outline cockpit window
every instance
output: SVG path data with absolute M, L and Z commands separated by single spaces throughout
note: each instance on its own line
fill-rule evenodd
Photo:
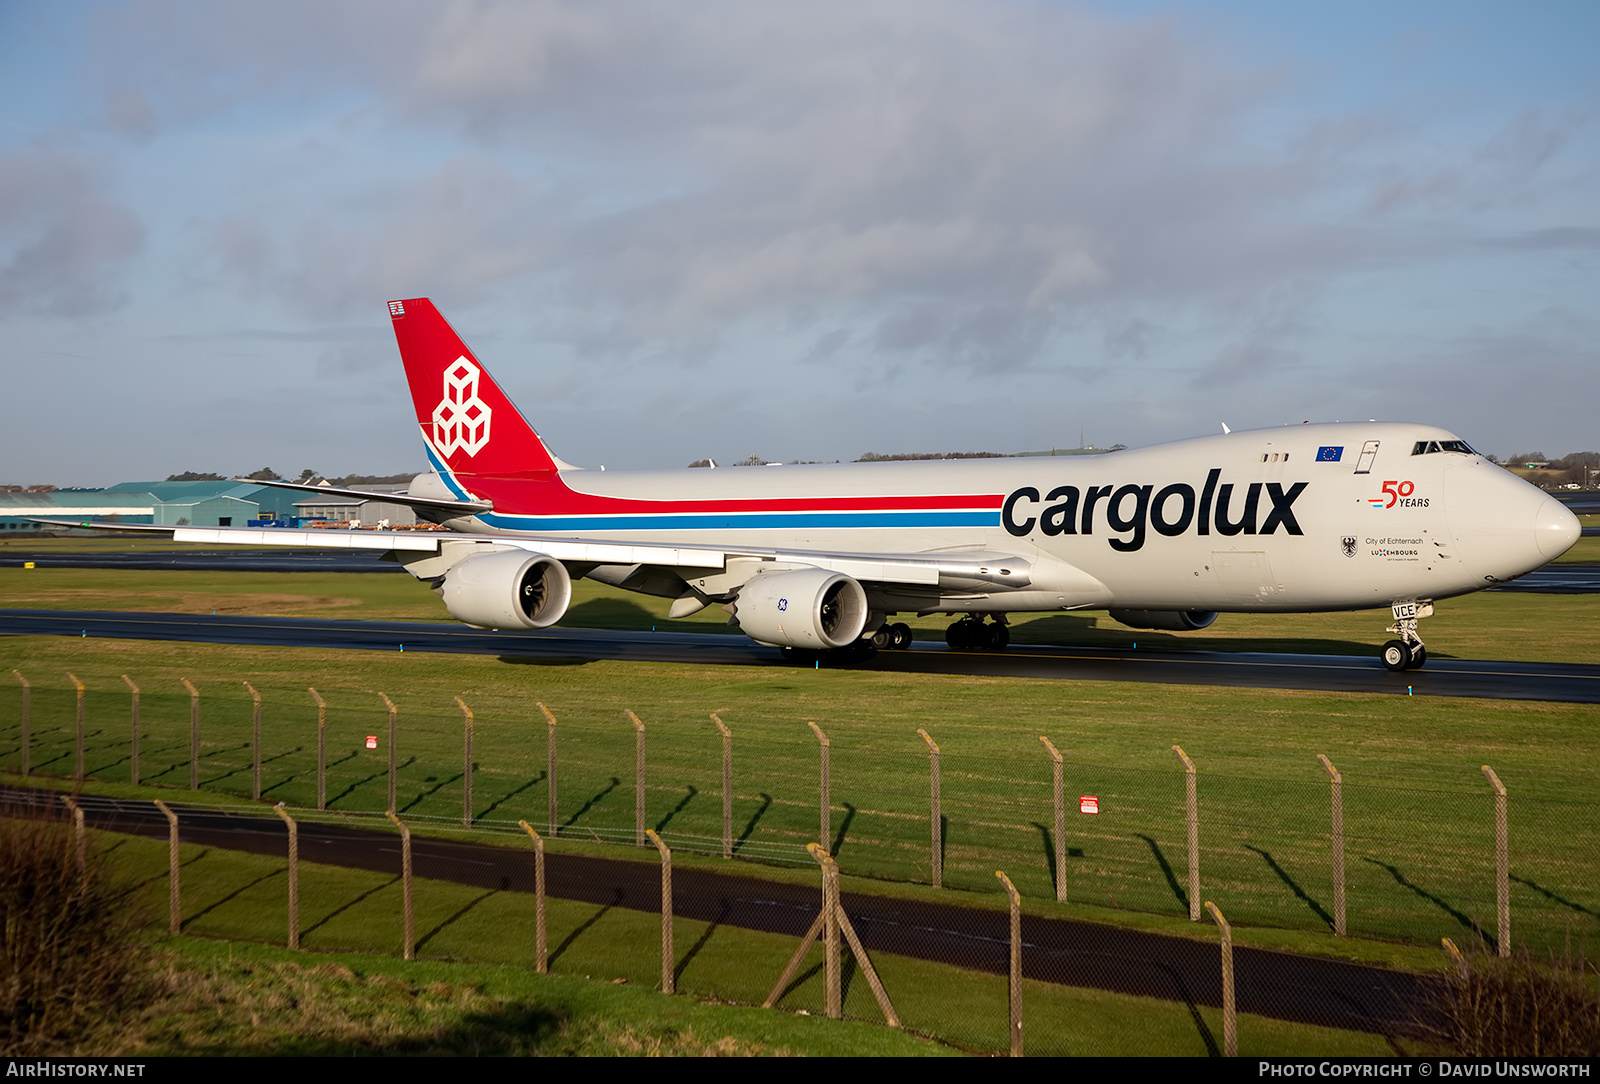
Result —
M 1418 455 L 1445 452 L 1451 452 L 1463 454 L 1477 454 L 1466 442 L 1458 440 L 1448 440 L 1446 441 L 1419 441 L 1414 444 L 1412 455 Z

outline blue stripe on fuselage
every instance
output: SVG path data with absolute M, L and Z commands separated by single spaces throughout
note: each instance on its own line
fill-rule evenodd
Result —
M 429 443 L 425 441 L 425 452 L 435 472 L 445 483 L 448 489 L 459 499 L 465 501 L 473 499 L 456 481 L 451 471 L 438 457 Z
M 722 513 L 650 515 L 557 516 L 513 515 L 482 513 L 477 518 L 486 525 L 502 529 L 528 532 L 694 530 L 719 529 L 766 529 L 970 527 L 993 528 L 1000 524 L 997 510 L 959 511 Z

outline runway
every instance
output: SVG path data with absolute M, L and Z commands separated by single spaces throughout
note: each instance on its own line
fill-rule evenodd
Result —
M 393 573 L 405 571 L 399 563 L 383 559 L 381 551 L 340 549 L 321 550 L 286 548 L 279 550 L 242 548 L 222 551 L 194 550 L 142 550 L 130 552 L 94 551 L 72 553 L 0 550 L 0 567 L 21 567 L 30 563 L 39 568 L 85 568 L 136 571 L 209 571 L 333 573 Z M 1488 590 L 1499 592 L 1568 594 L 1600 593 L 1600 565 L 1573 563 L 1550 565 Z M 1583 536 L 1600 535 L 1600 528 L 1583 528 Z
M 392 573 L 405 571 L 398 563 L 384 560 L 380 551 L 360 550 L 307 550 L 288 548 L 280 550 L 255 550 L 244 548 L 228 551 L 178 550 L 167 552 L 144 550 L 129 552 L 103 551 L 71 553 L 0 550 L 0 567 L 20 567 L 30 562 L 39 568 L 87 568 L 138 571 L 236 571 L 241 572 Z M 1600 593 L 1600 564 L 1554 564 L 1488 590 L 1545 593 Z M 1600 528 L 1584 528 L 1584 535 L 1600 534 Z
M 178 550 L 95 551 L 73 552 L 0 550 L 0 567 L 21 567 L 31 562 L 38 568 L 85 568 L 139 571 L 199 571 L 355 573 L 405 572 L 397 562 L 382 560 L 383 552 L 371 550 L 325 550 L 285 548 L 276 551 L 242 548 L 224 551 Z
M 1119 650 L 1024 645 L 993 653 L 955 651 L 927 642 L 908 651 L 884 652 L 849 668 L 880 672 L 1093 681 L 1112 681 L 1590 703 L 1600 703 L 1600 665 L 1502 662 L 1430 658 L 1424 670 L 1388 673 L 1373 656 Z M 557 659 L 579 664 L 601 659 L 788 668 L 777 652 L 740 636 L 673 632 L 632 632 L 555 628 L 525 632 L 491 632 L 448 623 L 369 622 L 287 618 L 0 609 L 0 635 L 36 635 L 204 642 L 248 645 L 492 655 L 508 660 Z
M 1222 1003 L 1217 944 L 1067 920 L 1023 915 L 1023 974 L 1034 980 L 1216 1007 Z M 1386 1034 L 1415 1034 L 1430 998 L 1422 976 L 1330 960 L 1234 947 L 1238 1010 L 1306 1023 Z M 976 898 L 971 906 L 843 893 L 843 906 L 868 953 L 888 952 L 999 975 L 1008 971 L 1007 912 Z M 682 918 L 800 938 L 820 910 L 820 887 L 769 881 L 741 874 L 732 861 L 727 873 L 679 864 L 673 870 L 673 914 Z M 648 912 L 661 908 L 659 864 L 563 853 L 557 847 L 547 855 L 547 892 L 551 897 Z M 413 859 L 416 876 L 503 891 L 532 892 L 534 867 L 529 848 L 467 840 L 415 837 Z M 397 835 L 352 823 L 300 820 L 299 851 L 303 860 L 386 873 L 398 872 L 401 856 Z M 170 804 L 179 816 L 181 841 L 278 857 L 287 852 L 287 829 L 268 809 L 253 814 Z M 168 823 L 150 802 L 81 795 L 79 800 L 92 827 L 166 839 Z M 0 809 L 15 815 L 48 805 L 54 793 L 0 787 Z

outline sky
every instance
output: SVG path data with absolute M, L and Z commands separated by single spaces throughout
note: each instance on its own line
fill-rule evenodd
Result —
M 1160 441 L 1310 420 L 1394 419 L 1444 426 L 1487 453 L 1600 449 L 1600 4 L 1577 3 L 906 0 L 542 2 L 3 2 L 0 9 L 0 483 L 94 486 L 188 471 L 388 474 L 426 467 L 385 310 L 388 299 L 430 296 L 560 457 L 589 467 L 676 468 L 696 459 L 851 460 L 867 452 L 1017 451 Z

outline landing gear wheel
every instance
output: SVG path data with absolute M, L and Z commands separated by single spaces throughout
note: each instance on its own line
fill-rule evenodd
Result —
M 894 626 L 887 624 L 883 624 L 870 636 L 870 641 L 873 647 L 879 650 L 886 650 L 898 647 Z
M 1009 629 L 1007 625 L 996 624 L 991 626 L 991 646 L 996 650 L 1005 650 L 1009 643 Z
M 1392 672 L 1402 672 L 1411 666 L 1412 653 L 1409 645 L 1401 640 L 1391 640 L 1384 644 L 1381 650 L 1380 657 L 1386 669 Z
M 1422 667 L 1426 661 L 1427 653 L 1424 644 L 1417 642 L 1410 645 L 1410 654 L 1409 669 L 1418 669 Z
M 892 650 L 908 650 L 913 640 L 912 630 L 906 623 L 896 623 L 890 627 L 892 632 Z
M 946 641 L 951 648 L 957 650 L 969 650 L 983 646 L 983 624 L 971 617 L 967 617 L 955 622 L 947 628 Z

